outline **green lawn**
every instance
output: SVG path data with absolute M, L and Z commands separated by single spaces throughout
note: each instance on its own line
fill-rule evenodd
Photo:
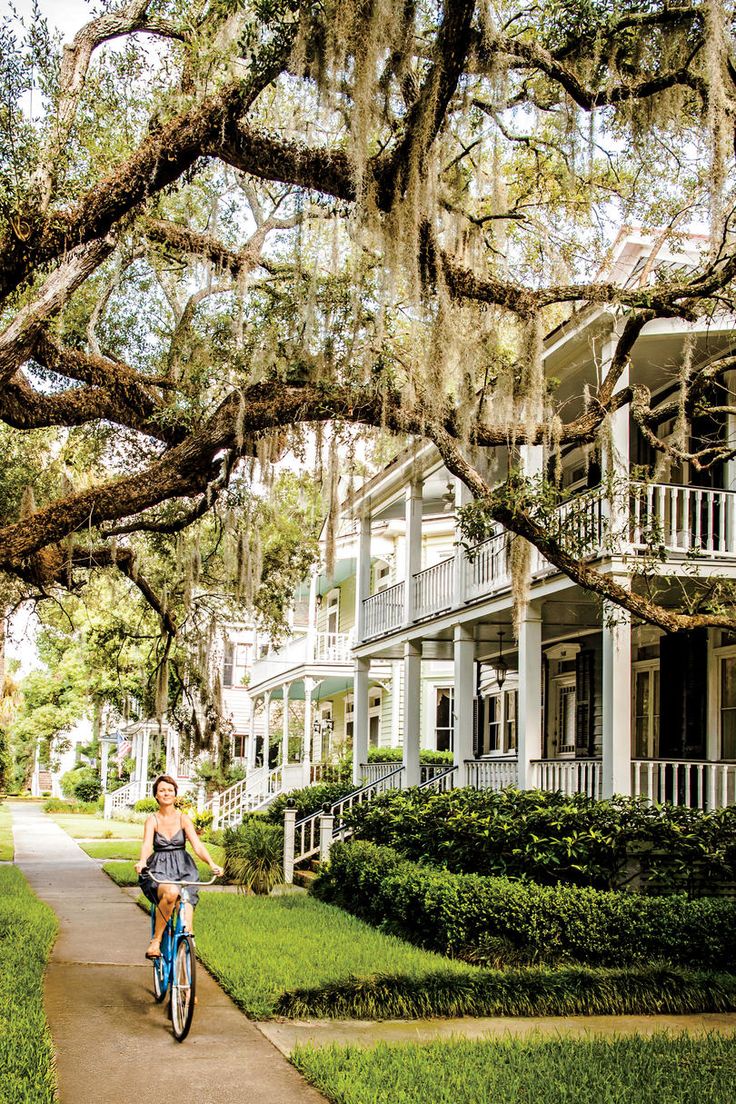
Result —
M 103 864 L 102 870 L 119 886 L 134 886 L 138 884 L 138 875 L 135 870 L 135 862 L 125 861 L 111 861 Z M 196 859 L 200 880 L 209 881 L 212 876 L 210 867 Z M 214 861 L 218 861 L 215 850 L 219 850 L 213 846 L 210 852 Z M 136 857 L 140 850 L 139 845 Z
M 403 974 L 412 978 L 441 969 L 466 976 L 473 968 L 425 951 L 382 933 L 338 909 L 301 894 L 266 898 L 235 894 L 202 894 L 197 912 L 197 946 L 199 957 L 243 1010 L 252 1018 L 267 1018 L 275 1013 L 277 1001 L 284 991 L 304 986 L 319 986 L 355 975 L 364 976 L 378 972 Z
M 141 845 L 140 840 L 100 840 L 92 842 L 87 842 L 80 845 L 85 852 L 91 857 L 99 859 L 122 859 L 136 861 L 140 854 Z M 214 844 L 206 844 L 207 848 L 214 861 L 220 865 L 224 862 L 224 849 Z
M 57 929 L 57 922 L 51 909 L 36 898 L 18 869 L 8 866 L 0 869 L 0 1104 L 52 1104 L 54 1097 L 53 1049 L 43 1010 L 43 976 L 47 960 Z
M 14 854 L 14 846 L 12 828 L 12 819 L 10 811 L 7 805 L 0 804 L 0 861 L 12 861 Z
M 736 1071 L 736 1040 L 715 1035 L 702 1039 L 661 1035 L 650 1038 L 633 1037 L 603 1040 L 498 1041 L 392 1045 L 381 1044 L 373 1048 L 348 1047 L 298 1048 L 290 1056 L 297 1068 L 335 1104 L 583 1104 L 727 1104 L 735 1099 Z
M 115 838 L 130 839 L 143 839 L 143 823 L 131 823 L 82 814 L 47 814 L 74 839 L 111 839 Z

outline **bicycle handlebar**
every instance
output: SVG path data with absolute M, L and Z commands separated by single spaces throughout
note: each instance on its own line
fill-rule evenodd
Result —
M 214 883 L 219 875 L 215 875 L 208 881 L 187 881 L 175 880 L 171 878 L 158 878 L 155 873 L 149 870 L 149 875 L 156 884 L 168 884 L 182 886 L 208 886 Z

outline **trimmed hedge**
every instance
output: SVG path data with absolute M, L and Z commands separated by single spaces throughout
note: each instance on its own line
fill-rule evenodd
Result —
M 545 886 L 502 878 L 456 874 L 404 860 L 396 851 L 361 841 L 333 846 L 329 864 L 311 889 L 320 899 L 336 904 L 370 922 L 384 926 L 414 942 L 442 953 L 477 957 L 477 951 L 489 938 L 502 940 L 537 961 L 572 961 L 593 966 L 616 966 L 638 961 L 661 961 L 702 968 L 730 970 L 735 966 L 736 901 L 710 898 L 690 900 L 683 896 L 645 897 L 631 893 L 564 886 Z
M 348 812 L 345 819 L 357 838 L 394 847 L 410 860 L 431 862 L 456 872 L 528 878 L 543 884 L 566 884 L 608 888 L 640 886 L 648 892 L 712 895 L 736 883 L 736 806 L 710 813 L 672 805 L 654 806 L 635 800 L 620 798 L 599 802 L 580 795 L 509 789 L 498 792 L 463 788 L 440 794 L 418 789 L 385 794 Z
M 472 971 L 465 976 L 443 970 L 419 976 L 377 974 L 369 977 L 350 977 L 319 987 L 301 988 L 283 993 L 275 1004 L 274 1015 L 295 1019 L 322 1018 L 345 1019 L 421 1018 L 446 1016 L 678 1015 L 707 1012 L 718 1013 L 736 1012 L 736 977 L 729 974 L 689 971 L 654 966 L 637 969 L 541 968 Z

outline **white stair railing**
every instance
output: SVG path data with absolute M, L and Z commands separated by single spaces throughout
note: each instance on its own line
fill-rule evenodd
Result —
M 283 790 L 283 768 L 279 766 L 273 769 L 262 767 L 250 772 L 246 777 L 226 789 L 215 794 L 204 804 L 203 808 L 213 812 L 213 820 L 212 824 L 214 829 L 236 825 L 241 822 L 246 814 L 262 807 Z
M 293 872 L 296 865 L 321 853 L 324 858 L 329 849 L 325 847 L 323 834 L 320 847 L 320 822 L 324 816 L 332 817 L 332 839 L 346 837 L 347 830 L 342 823 L 345 812 L 349 809 L 368 802 L 381 793 L 401 788 L 401 780 L 404 767 L 400 765 L 378 779 L 350 793 L 326 807 L 297 821 L 293 809 L 287 809 L 285 815 L 284 854 L 284 878 L 287 885 L 293 881 Z
M 140 797 L 140 782 L 132 781 L 104 796 L 103 818 L 108 819 L 116 812 L 131 808 Z M 146 782 L 145 793 L 147 797 L 152 796 L 153 781 Z

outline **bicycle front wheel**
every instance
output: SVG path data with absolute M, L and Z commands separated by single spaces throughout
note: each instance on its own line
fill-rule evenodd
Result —
M 190 935 L 184 935 L 178 941 L 174 963 L 171 985 L 171 1013 L 173 1033 L 177 1041 L 183 1041 L 189 1032 L 194 1014 L 196 986 L 196 962 L 192 938 Z

